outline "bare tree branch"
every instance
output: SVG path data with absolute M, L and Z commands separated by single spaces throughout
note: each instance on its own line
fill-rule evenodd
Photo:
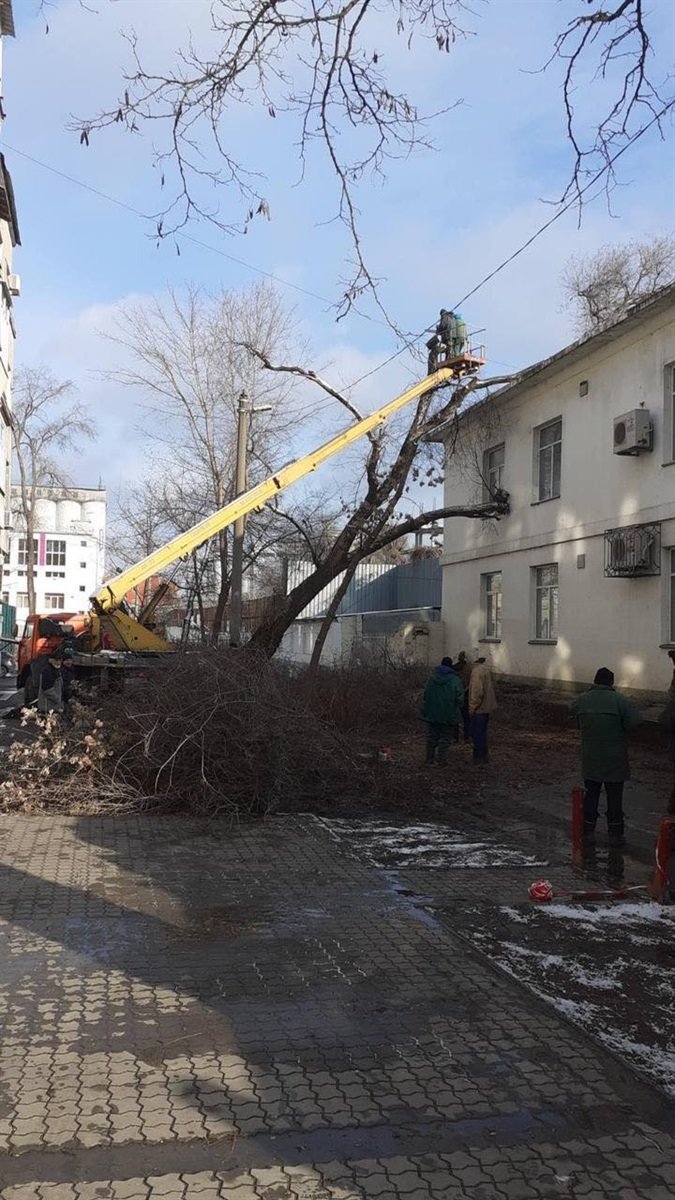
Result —
M 586 0 L 585 9 L 592 8 L 571 19 L 556 39 L 553 53 L 545 67 L 561 61 L 563 65 L 563 97 L 567 135 L 573 151 L 572 175 L 560 201 L 575 198 L 581 207 L 583 186 L 601 167 L 606 167 L 605 186 L 608 195 L 615 181 L 612 159 L 617 149 L 629 141 L 646 109 L 654 117 L 664 108 L 670 108 L 675 102 L 671 76 L 663 81 L 654 79 L 652 72 L 653 47 L 648 28 L 649 13 L 644 0 L 620 0 L 614 7 L 604 8 L 601 0 Z M 582 87 L 587 95 L 589 74 L 597 90 L 607 84 L 607 98 L 605 108 L 589 133 L 577 111 L 575 97 Z M 661 130 L 662 115 L 657 122 Z
M 643 241 L 634 241 L 614 247 L 606 246 L 585 257 L 573 257 L 567 262 L 561 280 L 566 306 L 572 310 L 578 332 L 582 335 L 587 335 L 605 328 L 624 317 L 631 306 L 675 280 L 675 237 L 662 236 Z

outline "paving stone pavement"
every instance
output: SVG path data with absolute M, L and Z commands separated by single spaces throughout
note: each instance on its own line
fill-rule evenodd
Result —
M 558 1197 L 588 1200 L 665 1200 L 675 1194 L 674 1106 L 569 1023 L 472 952 L 445 914 L 442 924 L 411 900 L 399 874 L 365 865 L 311 818 L 288 818 L 233 831 L 179 820 L 19 817 L 0 817 L 0 1194 L 3 1200 L 82 1200 L 163 1197 L 178 1200 L 521 1200 Z M 416 885 L 456 899 L 487 885 L 484 872 L 419 872 Z M 514 889 L 522 886 L 523 873 L 504 872 Z

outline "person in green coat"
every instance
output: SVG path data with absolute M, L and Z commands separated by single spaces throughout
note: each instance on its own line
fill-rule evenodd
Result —
M 449 746 L 463 718 L 464 687 L 459 676 L 453 668 L 452 659 L 446 656 L 432 674 L 425 688 L 422 714 L 422 718 L 427 724 L 426 761 L 428 765 L 434 763 L 437 750 L 439 765 L 443 766 L 447 764 Z
M 607 801 L 608 835 L 610 846 L 624 845 L 623 791 L 625 782 L 630 776 L 627 742 L 627 734 L 642 722 L 637 707 L 614 690 L 614 673 L 607 668 L 600 668 L 596 673 L 593 686 L 573 701 L 569 708 L 577 718 L 581 734 L 581 759 L 585 790 L 584 805 L 584 832 L 587 839 L 593 838 L 597 821 L 599 800 L 604 785 Z

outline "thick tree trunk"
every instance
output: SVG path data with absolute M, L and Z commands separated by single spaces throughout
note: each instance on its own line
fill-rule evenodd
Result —
M 315 674 L 318 670 L 323 649 L 331 627 L 336 617 L 338 609 L 355 575 L 359 561 L 355 561 L 351 567 L 346 571 L 330 603 L 318 633 L 316 642 L 313 648 L 308 670 L 309 675 Z
M 219 541 L 220 587 L 211 632 L 210 641 L 212 646 L 217 646 L 224 621 L 230 589 L 230 581 L 228 571 L 228 558 L 227 535 L 224 530 L 218 535 Z
M 369 555 L 394 541 L 434 522 L 449 517 L 462 517 L 486 520 L 506 515 L 509 511 L 508 496 L 503 492 L 503 496 L 486 504 L 464 507 L 456 506 L 431 510 L 403 521 L 381 533 L 357 550 L 352 550 L 353 543 L 358 535 L 364 517 L 363 513 L 358 514 L 358 523 L 352 521 L 338 537 L 327 559 L 286 597 L 284 603 L 271 614 L 255 631 L 247 646 L 271 658 L 276 652 L 287 629 L 316 595 L 342 572 L 349 570 Z

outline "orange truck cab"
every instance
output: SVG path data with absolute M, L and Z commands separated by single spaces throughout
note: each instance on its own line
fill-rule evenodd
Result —
M 85 613 L 54 612 L 47 615 L 33 614 L 28 616 L 18 647 L 17 666 L 17 688 L 23 687 L 25 692 L 25 701 L 28 703 L 37 697 L 40 669 L 50 655 L 67 647 L 77 650 L 77 641 L 89 629 L 89 615 Z
M 97 622 L 91 613 L 79 611 L 28 615 L 18 647 L 17 676 L 17 689 L 24 688 L 24 704 L 30 705 L 38 696 L 40 673 L 49 656 L 58 650 L 71 649 L 73 653 L 73 670 L 75 678 L 115 686 L 121 683 L 126 672 L 143 675 L 148 660 L 134 652 L 116 648 L 110 632 L 91 628 Z

